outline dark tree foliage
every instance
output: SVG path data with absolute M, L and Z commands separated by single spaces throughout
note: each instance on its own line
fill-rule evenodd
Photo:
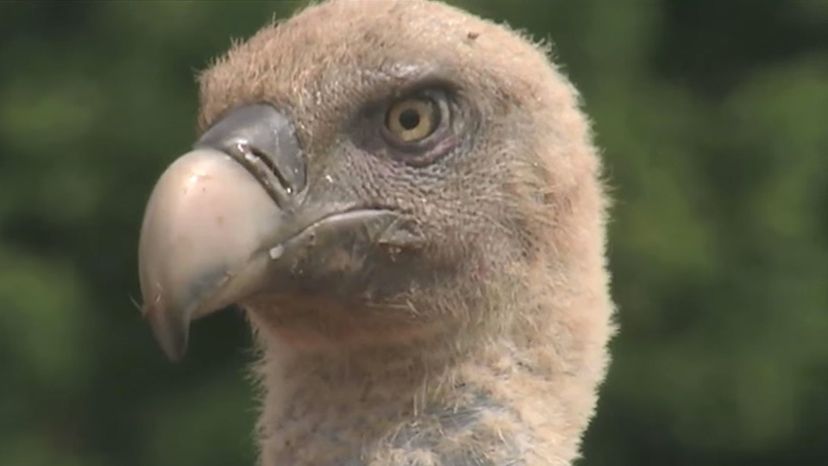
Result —
M 828 342 L 828 2 L 821 0 L 631 0 L 531 1 L 465 0 L 460 5 L 551 42 L 554 56 L 581 90 L 607 164 L 607 178 L 616 200 L 609 241 L 620 332 L 613 344 L 614 360 L 595 420 L 585 440 L 584 466 L 828 464 Z M 252 427 L 256 413 L 255 394 L 245 368 L 252 357 L 247 327 L 238 313 L 222 313 L 198 323 L 191 351 L 185 363 L 173 366 L 162 358 L 137 310 L 136 246 L 144 204 L 160 170 L 193 141 L 196 104 L 195 74 L 236 38 L 246 37 L 267 21 L 290 14 L 298 2 L 54 2 L 0 2 L 0 465 L 222 466 L 255 462 Z

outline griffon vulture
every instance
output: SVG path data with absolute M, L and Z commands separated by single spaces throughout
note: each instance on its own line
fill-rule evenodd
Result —
M 595 408 L 596 391 L 605 374 L 612 310 L 605 260 L 605 201 L 599 160 L 575 89 L 548 59 L 546 51 L 515 32 L 449 6 L 425 0 L 334 0 L 307 8 L 288 21 L 264 27 L 246 42 L 237 44 L 200 76 L 200 135 L 191 151 L 174 161 L 158 181 L 147 205 L 139 247 L 140 279 L 145 313 L 163 350 L 174 360 L 184 355 L 190 321 L 235 303 L 245 310 L 261 350 L 262 411 L 258 427 L 262 465 L 568 465 L 578 456 L 579 440 Z

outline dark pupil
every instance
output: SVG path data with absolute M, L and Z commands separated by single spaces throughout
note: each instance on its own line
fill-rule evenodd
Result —
M 416 109 L 405 109 L 399 116 L 399 122 L 402 127 L 406 130 L 411 130 L 419 126 L 420 122 L 420 116 Z

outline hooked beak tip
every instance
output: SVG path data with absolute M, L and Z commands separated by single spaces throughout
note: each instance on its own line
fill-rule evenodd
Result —
M 164 353 L 171 362 L 180 362 L 186 354 L 189 330 L 189 318 L 183 313 L 161 309 L 161 304 L 159 300 L 154 301 L 156 302 L 145 304 L 142 310 L 143 315 L 149 322 L 156 340 Z

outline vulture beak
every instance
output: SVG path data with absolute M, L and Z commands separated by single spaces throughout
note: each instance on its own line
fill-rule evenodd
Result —
M 295 281 L 298 267 L 303 280 L 323 272 L 331 266 L 324 253 L 338 246 L 354 249 L 354 244 L 367 244 L 363 237 L 373 236 L 387 229 L 394 217 L 391 211 L 359 208 L 346 202 L 325 202 L 325 195 L 317 196 L 314 202 L 307 201 L 306 162 L 289 119 L 269 105 L 250 105 L 233 110 L 203 134 L 192 150 L 174 161 L 158 180 L 146 207 L 139 243 L 139 274 L 144 312 L 162 349 L 171 360 L 180 360 L 186 351 L 189 325 L 192 320 L 260 293 L 278 291 L 281 283 Z

